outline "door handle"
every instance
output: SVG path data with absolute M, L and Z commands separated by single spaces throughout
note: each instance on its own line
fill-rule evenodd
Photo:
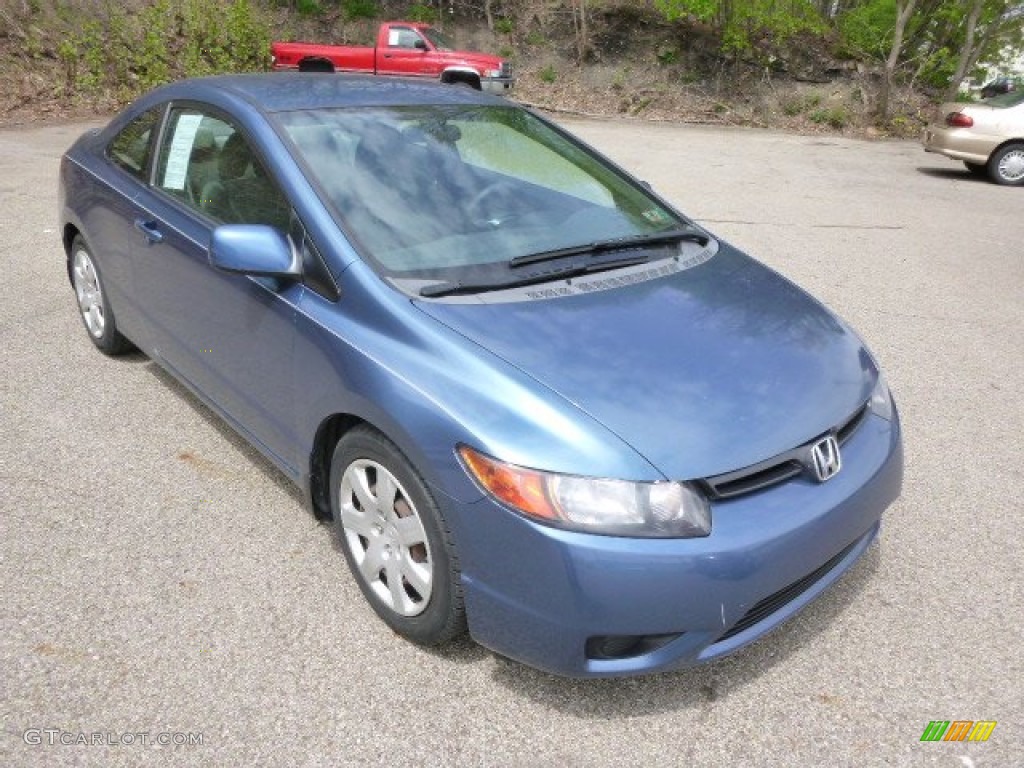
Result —
M 147 239 L 150 245 L 162 242 L 164 238 L 163 234 L 160 232 L 156 221 L 147 221 L 143 219 L 135 219 L 134 224 L 135 228 L 143 234 Z

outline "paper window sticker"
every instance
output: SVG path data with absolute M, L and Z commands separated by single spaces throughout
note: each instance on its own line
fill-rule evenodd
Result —
M 168 155 L 162 187 L 169 190 L 181 191 L 185 190 L 185 181 L 197 131 L 204 116 L 196 114 L 183 114 L 178 118 Z

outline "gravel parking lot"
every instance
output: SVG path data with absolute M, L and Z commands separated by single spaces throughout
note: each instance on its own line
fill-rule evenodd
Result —
M 4 355 L 0 367 L 0 575 L 4 589 L 0 620 L 0 765 L 339 766 L 695 766 L 1020 766 L 1024 760 L 1024 720 L 1020 522 L 1024 492 L 1024 254 L 1021 231 L 1024 190 L 996 187 L 908 142 L 874 142 L 676 125 L 562 120 L 710 228 L 809 289 L 858 328 L 886 369 L 905 422 L 907 472 L 903 498 L 888 512 L 879 542 L 833 590 L 782 629 L 725 661 L 689 671 L 640 679 L 573 682 L 532 671 L 466 642 L 444 651 L 425 651 L 395 637 L 364 603 L 327 531 L 303 511 L 297 490 L 217 418 L 144 356 L 108 360 L 92 349 L 77 315 L 56 228 L 56 175 L 59 156 L 85 124 L 0 131 L 0 335 Z M 919 742 L 931 720 L 996 720 L 987 743 Z

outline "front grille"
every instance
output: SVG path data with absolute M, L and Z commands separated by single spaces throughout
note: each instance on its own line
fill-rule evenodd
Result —
M 504 61 L 501 65 L 500 71 L 502 77 L 511 77 L 512 73 L 512 68 L 510 62 Z
M 808 443 L 759 463 L 731 472 L 705 478 L 701 481 L 704 489 L 712 499 L 723 500 L 758 491 L 786 481 L 801 474 L 809 464 L 810 449 L 822 438 L 819 436 Z M 866 418 L 868 411 L 868 405 L 864 404 L 850 417 L 832 431 L 836 436 L 837 442 L 841 445 L 849 440 Z
M 865 404 L 849 419 L 837 429 L 836 434 L 837 441 L 841 445 L 845 443 L 854 433 L 861 424 L 868 413 L 868 405 Z
M 715 642 L 721 642 L 738 634 L 758 623 L 777 611 L 796 598 L 812 586 L 836 566 L 853 548 L 859 542 L 855 541 L 814 571 L 755 604 L 739 621 Z
M 740 495 L 753 492 L 785 481 L 803 472 L 802 464 L 794 460 L 789 460 L 766 467 L 762 469 L 744 470 L 741 475 L 732 479 L 724 479 L 720 476 L 716 479 L 707 481 L 712 485 L 714 497 L 721 499 L 730 498 Z

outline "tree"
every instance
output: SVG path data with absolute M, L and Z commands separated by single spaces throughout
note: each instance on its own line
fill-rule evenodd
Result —
M 965 38 L 955 69 L 944 95 L 947 102 L 956 99 L 961 83 L 971 69 L 976 66 L 982 55 L 988 52 L 1015 31 L 1019 34 L 1021 28 L 1024 24 L 1022 20 L 1022 7 L 1012 0 L 972 0 L 966 19 Z
M 892 43 L 885 64 L 883 81 L 878 100 L 877 111 L 878 116 L 884 120 L 888 118 L 890 97 L 895 72 L 903 50 L 904 37 L 906 29 L 914 10 L 917 0 L 896 0 L 896 24 L 893 31 Z
M 572 18 L 577 47 L 578 64 L 583 67 L 589 46 L 589 37 L 587 13 L 587 4 L 586 0 L 571 0 L 571 4 Z

